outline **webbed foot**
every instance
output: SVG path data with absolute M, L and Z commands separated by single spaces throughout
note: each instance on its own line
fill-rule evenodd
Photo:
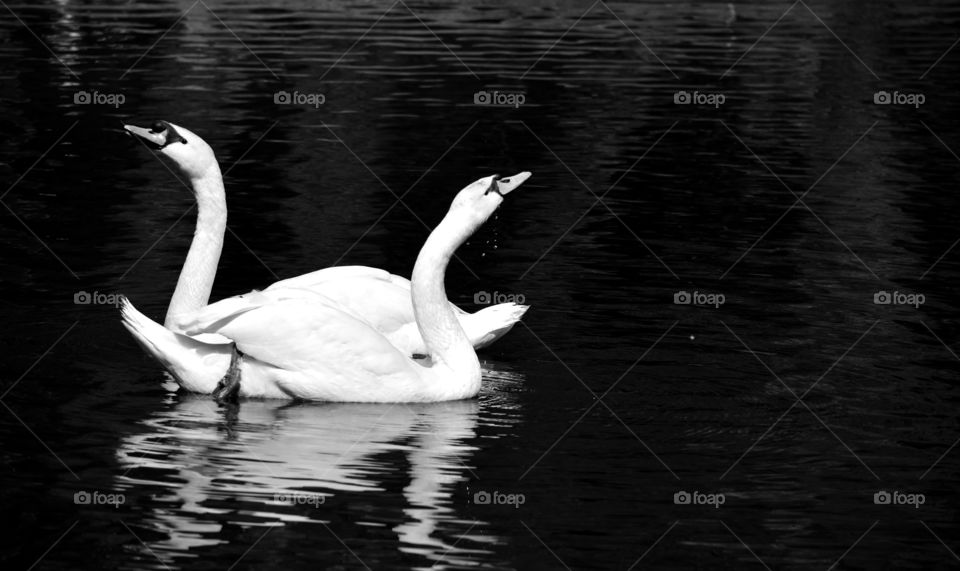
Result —
M 218 383 L 212 394 L 215 401 L 221 404 L 228 403 L 237 403 L 239 399 L 241 375 L 241 366 L 243 355 L 237 348 L 235 344 L 232 345 L 233 350 L 229 367 L 225 375 Z

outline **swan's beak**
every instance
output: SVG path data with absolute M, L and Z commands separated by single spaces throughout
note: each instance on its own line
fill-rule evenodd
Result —
M 124 129 L 132 135 L 143 141 L 156 150 L 160 150 L 170 144 L 177 142 L 186 142 L 182 135 L 169 123 L 165 121 L 158 121 L 149 129 L 132 125 L 124 125 Z
M 124 129 L 130 134 L 147 143 L 153 148 L 158 149 L 164 146 L 166 142 L 165 132 L 155 133 L 148 129 L 132 125 L 124 125 Z
M 496 179 L 492 182 L 496 187 L 496 192 L 502 196 L 504 196 L 518 187 L 530 177 L 531 173 L 527 171 L 522 172 L 508 177 Z

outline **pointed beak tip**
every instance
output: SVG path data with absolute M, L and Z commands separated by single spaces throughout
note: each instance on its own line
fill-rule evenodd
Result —
M 162 149 L 166 141 L 163 135 L 154 132 L 149 129 L 132 125 L 124 124 L 124 130 L 130 135 L 148 145 L 151 149 L 156 150 Z
M 495 179 L 494 185 L 496 184 L 501 195 L 504 196 L 517 188 L 530 177 L 532 173 L 528 171 L 523 171 L 521 172 L 506 178 Z

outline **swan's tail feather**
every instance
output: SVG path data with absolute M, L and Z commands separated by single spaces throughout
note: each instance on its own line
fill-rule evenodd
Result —
M 125 296 L 121 296 L 120 309 L 122 323 L 144 350 L 155 359 L 183 386 L 191 391 L 209 393 L 217 382 L 218 370 L 220 377 L 225 369 L 225 360 L 229 360 L 228 345 L 207 344 L 173 332 L 147 317 L 135 308 Z
M 132 304 L 126 296 L 120 296 L 120 308 L 122 324 L 133 336 L 138 343 L 152 356 L 163 362 L 162 355 L 155 340 L 173 334 L 138 311 Z
M 120 307 L 122 323 L 147 353 L 158 361 L 176 377 L 180 377 L 177 373 L 182 364 L 183 348 L 178 335 L 152 320 L 136 309 L 133 305 L 125 296 L 121 296 Z
M 499 304 L 485 308 L 477 312 L 464 317 L 469 323 L 465 325 L 466 334 L 476 349 L 480 349 L 488 346 L 507 334 L 528 310 L 530 306 L 512 303 Z

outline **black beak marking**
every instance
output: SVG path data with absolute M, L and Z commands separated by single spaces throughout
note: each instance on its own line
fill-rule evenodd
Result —
M 494 192 L 502 197 L 503 197 L 499 190 L 497 182 L 501 180 L 499 175 L 494 175 L 491 181 L 490 185 L 483 195 L 489 194 L 490 192 Z M 508 181 L 510 179 L 504 179 Z
M 183 136 L 179 134 L 173 126 L 164 121 L 157 121 L 151 128 L 151 132 L 158 133 L 166 130 L 166 142 L 159 148 L 162 149 L 173 143 L 179 142 L 187 145 L 187 141 Z
M 161 150 L 171 144 L 179 142 L 187 145 L 187 141 L 172 125 L 165 121 L 155 121 L 150 128 L 151 134 L 158 134 L 165 133 L 164 143 L 160 145 L 152 141 L 145 139 L 140 139 L 150 145 L 156 150 Z

